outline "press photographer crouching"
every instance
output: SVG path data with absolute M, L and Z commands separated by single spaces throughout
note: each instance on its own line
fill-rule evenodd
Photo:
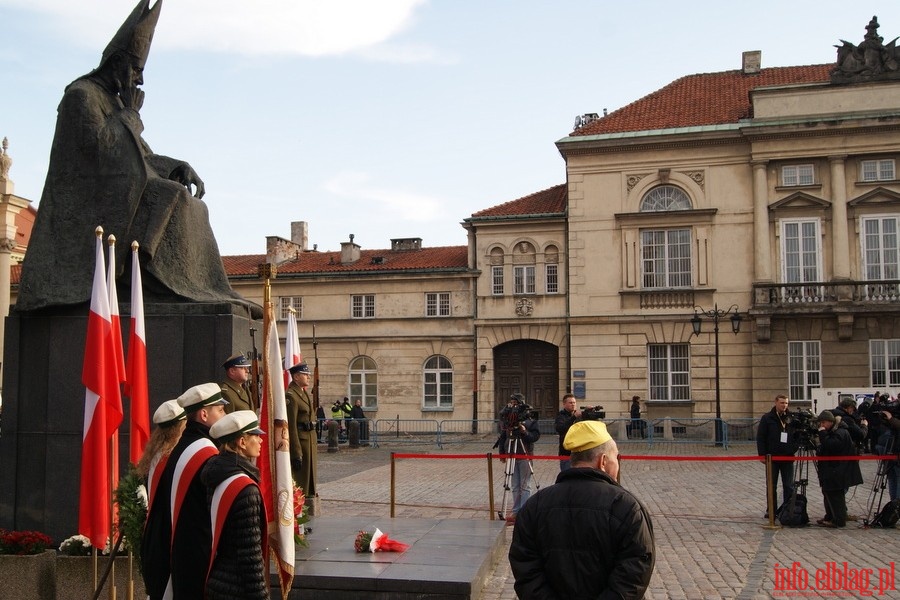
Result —
M 504 517 L 508 524 L 514 523 L 516 514 L 531 495 L 531 477 L 533 472 L 531 462 L 527 457 L 533 454 L 534 444 L 540 437 L 537 420 L 537 413 L 525 402 L 525 398 L 520 392 L 511 395 L 505 407 L 500 411 L 499 418 L 501 433 L 495 447 L 499 447 L 500 451 L 507 455 L 523 457 L 510 459 L 514 462 L 511 469 L 507 464 L 507 475 L 505 484 L 513 493 L 513 506 L 509 513 L 504 513 Z M 506 463 L 506 458 L 501 458 L 501 463 Z M 503 502 L 505 512 L 505 494 Z
M 863 483 L 858 460 L 836 460 L 834 461 L 817 461 L 819 480 L 824 500 L 825 516 L 816 522 L 819 526 L 831 528 L 841 528 L 846 525 L 847 511 L 845 495 L 848 488 Z M 841 418 L 826 410 L 821 412 L 817 419 L 819 443 L 817 453 L 819 457 L 838 456 L 856 456 L 856 450 L 848 428 Z

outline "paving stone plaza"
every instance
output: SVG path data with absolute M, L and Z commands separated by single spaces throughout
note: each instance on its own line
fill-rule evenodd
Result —
M 900 598 L 893 564 L 900 556 L 900 530 L 861 528 L 877 464 L 869 460 L 861 461 L 865 484 L 847 493 L 848 512 L 861 518 L 844 529 L 822 529 L 813 523 L 825 513 L 814 470 L 808 487 L 810 528 L 766 529 L 764 464 L 739 458 L 755 455 L 755 444 L 739 444 L 720 449 L 711 444 L 656 443 L 653 447 L 637 442 L 619 443 L 623 455 L 621 481 L 643 501 L 652 515 L 657 549 L 656 566 L 646 598 L 659 599 L 733 598 L 737 599 L 866 597 Z M 395 460 L 395 518 L 490 519 L 491 486 L 496 514 L 503 500 L 503 464 L 493 458 L 493 485 L 489 486 L 487 453 L 493 440 L 486 440 L 484 445 L 468 444 L 438 450 L 432 445 L 348 449 L 342 444 L 338 453 L 328 454 L 319 446 L 320 511 L 324 516 L 385 517 L 391 516 L 391 455 L 425 454 L 448 458 L 399 458 Z M 493 566 L 480 595 L 485 600 L 513 600 L 516 596 L 505 551 Z M 552 485 L 559 467 L 556 460 L 534 460 L 535 481 L 542 487 Z M 539 444 L 537 454 L 555 454 L 553 444 Z M 504 533 L 507 549 L 513 533 L 509 526 Z M 684 460 L 691 456 L 726 460 Z M 314 530 L 309 543 L 316 544 Z

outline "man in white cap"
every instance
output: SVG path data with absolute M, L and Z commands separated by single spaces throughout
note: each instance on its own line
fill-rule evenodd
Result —
M 550 597 L 563 598 L 642 598 L 649 584 L 655 561 L 655 546 L 650 516 L 640 501 L 616 482 L 619 469 L 617 446 L 601 420 L 577 421 L 569 430 L 564 441 L 565 448 L 571 451 L 571 468 L 559 473 L 556 484 L 545 488 L 533 495 L 518 513 L 509 554 L 510 565 L 515 578 L 515 592 L 522 598 Z
M 150 546 L 142 540 L 142 559 L 150 568 L 143 573 L 147 592 L 151 600 L 166 598 L 193 600 L 204 597 L 204 587 L 210 558 L 211 532 L 205 487 L 200 481 L 199 472 L 207 460 L 219 453 L 209 434 L 210 427 L 225 415 L 224 407 L 227 403 L 218 383 L 206 383 L 189 388 L 176 400 L 187 415 L 187 424 L 179 442 L 172 451 L 161 474 L 155 495 L 156 503 L 168 507 L 168 518 L 157 525 L 162 531 L 153 539 L 171 539 L 171 545 Z

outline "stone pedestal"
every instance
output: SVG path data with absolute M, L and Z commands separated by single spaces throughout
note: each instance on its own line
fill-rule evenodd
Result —
M 13 312 L 7 319 L 4 367 L 2 430 L 0 434 L 0 527 L 10 529 L 30 529 L 42 531 L 58 541 L 77 533 L 78 505 L 85 390 L 81 380 L 87 322 L 88 305 L 78 307 L 26 313 Z M 162 402 L 176 397 L 189 387 L 206 382 L 218 382 L 224 377 L 221 362 L 235 352 L 249 352 L 252 348 L 249 315 L 234 305 L 224 304 L 146 304 L 145 313 L 151 415 Z M 123 474 L 128 468 L 130 410 L 128 400 L 122 400 L 125 416 L 120 431 L 120 464 Z M 122 305 L 123 336 L 127 351 L 129 306 Z M 262 331 L 261 322 L 255 321 L 253 327 Z

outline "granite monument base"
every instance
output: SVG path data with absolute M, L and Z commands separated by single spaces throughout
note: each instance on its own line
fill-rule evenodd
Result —
M 0 433 L 0 528 L 43 531 L 57 542 L 77 533 L 85 391 L 82 380 L 88 305 L 70 308 L 10 314 L 6 322 L 2 426 Z M 252 346 L 250 326 L 261 332 L 261 322 L 251 320 L 246 311 L 229 303 L 213 304 L 145 304 L 145 323 L 151 415 L 162 402 L 176 397 L 191 386 L 207 382 L 218 382 L 225 376 L 220 364 L 234 352 L 250 353 Z M 121 473 L 128 471 L 130 407 L 127 398 L 122 400 L 125 414 L 119 437 Z M 123 305 L 122 324 L 126 354 L 130 319 L 127 305 Z M 256 346 L 262 349 L 262 337 L 257 335 Z
M 345 517 L 315 518 L 309 524 L 314 530 L 308 537 L 309 548 L 296 548 L 295 576 L 289 598 L 309 600 L 355 600 L 361 598 L 376 600 L 471 600 L 479 597 L 486 578 L 505 548 L 505 522 L 496 520 L 427 519 Z M 373 532 L 376 527 L 393 539 L 411 545 L 404 553 L 385 552 L 357 553 L 354 549 L 354 541 L 359 530 Z M 279 597 L 278 587 L 272 587 L 271 598 Z M 272 575 L 273 586 L 277 586 L 277 576 Z

